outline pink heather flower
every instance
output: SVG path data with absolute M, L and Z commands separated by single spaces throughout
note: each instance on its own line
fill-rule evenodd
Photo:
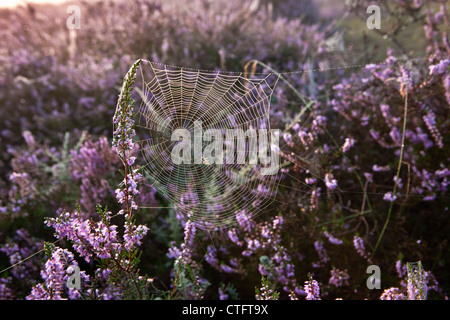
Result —
M 94 256 L 100 258 L 110 258 L 110 252 L 119 250 L 120 246 L 116 229 L 117 225 L 107 225 L 103 220 L 96 222 L 89 220 L 82 220 L 77 212 L 72 214 L 65 212 L 58 217 L 48 219 L 45 224 L 55 229 L 55 236 L 59 239 L 66 238 L 73 242 L 73 247 L 88 263 L 92 258 Z M 111 212 L 107 212 L 105 218 L 108 223 L 109 221 Z
M 192 262 L 191 259 L 192 253 L 191 249 L 194 245 L 196 230 L 195 223 L 190 220 L 190 213 L 188 219 L 184 226 L 184 240 L 180 247 L 181 248 L 176 248 L 175 243 L 171 243 L 171 247 L 169 250 L 168 256 L 177 259 L 184 264 L 189 264 Z
M 348 281 L 350 277 L 348 274 L 347 270 L 342 270 L 344 271 L 334 268 L 330 270 L 331 276 L 329 280 L 329 283 L 337 287 L 346 286 L 350 285 Z
M 391 287 L 391 288 L 384 290 L 384 291 L 380 297 L 380 300 L 406 300 L 406 296 L 398 290 L 400 289 L 396 287 Z
M 244 228 L 245 231 L 249 231 L 252 230 L 255 225 L 253 221 L 251 220 L 250 215 L 246 212 L 245 208 L 244 210 L 241 210 L 236 213 L 236 219 L 239 225 Z
M 305 178 L 305 182 L 308 184 L 314 184 L 316 182 L 316 178 Z
M 129 157 L 127 160 L 127 164 L 130 166 L 132 166 L 134 163 L 136 159 L 136 157 Z
M 217 268 L 219 267 L 219 261 L 217 257 L 217 252 L 216 248 L 212 245 L 208 245 L 207 248 L 207 252 L 205 255 L 205 259 L 208 263 L 209 264 L 214 267 Z
M 227 273 L 231 273 L 235 272 L 235 270 L 229 266 L 225 264 L 221 264 L 220 266 L 221 270 Z
M 429 72 L 430 76 L 435 74 L 440 75 L 438 74 L 443 74 L 447 69 L 447 68 L 450 64 L 450 59 L 444 59 L 446 60 L 441 60 L 438 64 L 432 65 L 429 66 Z
M 34 149 L 36 144 L 35 141 L 34 137 L 30 131 L 24 131 L 23 134 L 22 134 L 28 147 L 31 149 Z
M 292 289 L 289 294 L 290 301 L 291 300 L 299 300 L 296 294 Z
M 148 231 L 149 229 L 147 226 L 143 225 L 139 225 L 137 226 L 132 223 L 128 221 L 125 222 L 124 242 L 124 246 L 127 251 L 131 251 L 135 247 L 140 245 L 142 240 Z
M 226 293 L 226 289 L 225 291 L 224 289 L 220 287 L 218 290 L 219 296 L 219 300 L 228 300 L 229 295 Z
M 314 246 L 319 256 L 319 262 L 313 265 L 316 267 L 320 267 L 327 263 L 330 259 L 327 254 L 327 252 L 323 245 L 323 242 L 321 241 L 315 241 L 314 244 Z
M 125 202 L 125 196 L 124 192 L 120 189 L 116 189 L 115 191 L 116 195 L 116 198 L 119 204 L 120 202 L 121 204 Z
M 403 186 L 402 178 L 398 178 L 397 180 L 397 176 L 394 176 L 393 178 L 394 182 L 398 183 L 397 184 L 397 186 L 400 190 L 401 188 L 402 190 Z
M 320 115 L 316 117 L 313 121 L 313 127 L 320 126 L 325 126 L 327 122 L 327 118 L 323 116 Z
M 325 230 L 324 234 L 328 239 L 330 243 L 337 245 L 339 245 L 343 244 L 343 241 L 335 237 L 326 231 Z
M 240 246 L 242 245 L 242 242 L 240 242 L 235 228 L 234 228 L 227 231 L 228 237 L 232 242 Z
M 355 235 L 353 239 L 353 243 L 356 250 L 363 258 L 368 259 L 369 259 L 369 255 L 366 251 L 364 243 L 364 240 L 360 237 Z
M 373 174 L 365 172 L 364 175 L 368 182 L 373 182 Z
M 41 271 L 41 275 L 44 280 L 44 284 L 39 284 L 33 287 L 31 293 L 25 298 L 28 300 L 60 300 L 65 299 L 63 296 L 67 287 L 66 283 L 69 277 L 67 270 L 70 265 L 78 265 L 74 258 L 73 254 L 67 250 L 57 247 L 52 253 L 51 257 L 46 261 L 44 269 Z M 69 298 L 74 299 L 79 298 L 80 295 L 77 289 L 68 289 L 68 294 Z M 89 278 L 83 270 L 79 275 L 83 278 L 83 282 L 89 281 Z
M 437 146 L 441 149 L 442 149 L 444 145 L 442 136 L 437 127 L 436 118 L 436 116 L 433 111 L 429 110 L 427 110 L 427 114 L 422 117 L 427 127 L 431 133 L 434 140 Z
M 390 171 L 390 167 L 388 165 L 384 166 L 379 166 L 375 164 L 374 164 L 372 168 L 373 171 L 378 172 L 383 172 Z
M 345 153 L 354 145 L 355 141 L 353 138 L 347 138 L 346 137 L 345 142 L 342 148 L 343 153 Z
M 325 176 L 325 177 L 324 181 L 328 189 L 333 190 L 337 188 L 337 180 L 334 179 L 332 174 L 331 173 L 327 173 Z
M 292 141 L 292 135 L 289 133 L 285 133 L 283 134 L 283 138 L 287 143 L 288 141 L 288 143 Z
M 396 265 L 396 270 L 399 278 L 403 278 L 405 277 L 407 273 L 407 269 L 406 264 L 402 264 L 401 260 L 397 260 Z
M 396 194 L 395 196 L 390 190 L 389 192 L 385 193 L 383 199 L 383 200 L 391 202 L 394 202 L 397 198 Z
M 320 295 L 320 288 L 318 282 L 311 277 L 311 278 L 309 281 L 305 281 L 304 290 L 306 293 L 306 300 L 321 300 Z

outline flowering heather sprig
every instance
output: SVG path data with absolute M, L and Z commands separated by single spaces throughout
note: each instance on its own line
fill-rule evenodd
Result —
M 289 296 L 288 294 L 290 300 L 299 300 L 295 292 L 295 291 L 292 290 L 289 294 Z
M 314 246 L 319 256 L 319 261 L 315 263 L 313 263 L 313 267 L 317 268 L 322 267 L 328 262 L 329 262 L 330 259 L 325 248 L 324 249 L 324 245 L 323 241 L 320 241 L 318 240 L 314 242 Z
M 447 103 L 450 105 L 450 74 L 449 72 L 442 80 L 445 91 L 445 95 Z
M 331 276 L 329 280 L 329 283 L 337 287 L 346 286 L 350 285 L 349 284 L 349 281 L 348 281 L 350 277 L 347 270 L 341 270 L 334 268 L 330 270 Z
M 334 178 L 332 173 L 327 173 L 325 176 L 324 181 L 328 189 L 333 190 L 337 188 L 337 180 L 335 179 Z
M 131 154 L 134 148 L 133 137 L 135 136 L 134 121 L 133 117 L 135 100 L 131 98 L 131 94 L 135 80 L 137 70 L 141 61 L 139 58 L 133 65 L 128 72 L 124 79 L 122 88 L 119 96 L 115 116 L 114 114 L 113 121 L 116 127 L 113 136 L 113 146 L 122 161 L 124 165 L 124 187 L 120 190 L 116 190 L 116 195 L 120 204 L 122 199 L 126 206 L 127 218 L 131 219 L 131 210 L 137 209 L 136 205 L 132 199 L 137 193 L 136 184 L 133 175 L 129 175 L 129 167 L 134 164 L 135 158 Z
M 401 260 L 397 260 L 396 263 L 396 271 L 398 275 L 399 278 L 402 278 L 406 276 L 407 272 L 407 268 L 405 264 L 404 263 L 403 265 Z
M 312 275 L 309 275 L 309 280 L 305 281 L 304 290 L 306 293 L 306 300 L 321 300 L 320 295 L 320 288 L 318 282 L 312 278 Z
M 439 131 L 437 127 L 436 120 L 436 116 L 434 112 L 430 109 L 428 107 L 427 114 L 423 116 L 423 119 L 427 127 L 431 133 L 434 140 L 434 141 L 439 148 L 442 149 L 444 145 L 442 136 Z
M 135 102 L 131 97 L 131 93 L 133 89 L 132 85 L 134 84 L 137 70 L 141 61 L 139 58 L 133 65 L 128 72 L 124 79 L 122 88 L 118 100 L 116 112 L 113 118 L 113 121 L 116 127 L 113 136 L 113 146 L 125 165 L 131 165 L 127 162 L 133 162 L 133 158 L 127 159 L 127 150 L 133 150 L 133 142 L 132 140 L 135 135 L 133 115 L 135 114 L 133 109 Z
M 383 197 L 383 200 L 390 202 L 394 202 L 397 198 L 397 195 L 394 195 L 393 192 L 389 191 L 390 192 L 385 193 Z
M 226 288 L 223 288 L 223 286 L 221 287 L 219 287 L 218 292 L 219 296 L 219 300 L 228 300 L 229 296 L 227 293 Z
M 182 297 L 186 299 L 203 299 L 204 292 L 209 285 L 208 280 L 200 277 L 200 269 L 199 265 L 192 257 L 197 229 L 194 221 L 191 220 L 192 213 L 189 213 L 185 224 L 184 225 L 184 239 L 179 249 L 173 242 L 167 256 L 175 259 L 174 268 L 173 289 L 170 298 L 171 300 L 177 290 Z
M 345 153 L 355 144 L 355 140 L 352 138 L 346 138 L 344 143 L 342 147 L 342 152 Z
M 324 235 L 326 236 L 330 243 L 337 245 L 339 245 L 343 244 L 343 241 L 342 240 L 335 237 L 328 232 L 326 231 L 324 231 Z
M 129 218 L 133 210 L 137 210 L 138 206 L 135 200 L 135 196 L 139 194 L 138 185 L 139 180 L 142 179 L 142 175 L 135 170 L 134 169 L 133 174 L 129 174 L 122 182 L 121 187 L 122 185 L 125 187 L 118 188 L 115 190 L 117 202 L 121 204 L 126 203 L 127 205 L 128 213 L 127 217 Z M 123 209 L 119 211 L 119 214 L 125 214 Z M 127 187 L 124 186 L 127 185 Z
M 278 300 L 279 296 L 279 292 L 275 291 L 271 288 L 271 285 L 268 279 L 263 276 L 262 275 L 261 284 L 261 288 L 255 288 L 255 294 L 256 300 Z
M 101 221 L 95 222 L 90 219 L 86 220 L 82 220 L 78 211 L 73 213 L 65 212 L 55 218 L 48 218 L 45 223 L 49 226 L 55 228 L 55 236 L 59 239 L 66 238 L 73 243 L 73 248 L 88 262 L 93 258 L 110 258 L 122 248 L 118 238 L 117 225 L 110 225 L 110 212 L 105 212 L 102 217 Z
M 43 243 L 32 238 L 28 231 L 20 227 L 15 233 L 16 233 L 8 242 L 1 246 L 0 251 L 4 253 L 8 256 L 11 265 L 15 265 L 24 259 L 33 255 L 33 253 L 42 249 Z M 17 279 L 24 280 L 27 282 L 32 281 L 39 273 L 39 264 L 37 259 L 27 259 L 10 270 L 12 276 Z
M 402 293 L 400 292 L 399 288 L 395 287 L 390 287 L 392 288 L 385 289 L 381 296 L 380 295 L 380 300 L 406 300 L 406 296 Z
M 450 65 L 450 59 L 446 59 L 439 61 L 439 63 L 432 65 L 429 66 L 429 75 L 431 76 L 436 74 L 439 75 L 444 73 Z
M 9 287 L 12 281 L 12 277 L 7 277 L 9 278 L 0 278 L 0 300 L 13 300 L 15 297 L 12 289 Z
M 127 251 L 131 251 L 134 248 L 140 245 L 142 240 L 145 236 L 149 229 L 148 227 L 144 225 L 140 225 L 136 226 L 131 222 L 127 220 L 126 222 L 125 220 L 124 242 L 124 247 Z
M 362 257 L 370 262 L 370 254 L 366 251 L 364 243 L 364 240 L 360 237 L 355 235 L 353 239 L 353 244 L 356 250 L 360 255 Z
M 188 220 L 185 225 L 184 232 L 184 241 L 182 245 L 181 246 L 181 254 L 180 258 L 184 263 L 188 263 L 192 261 L 191 259 L 192 257 L 192 252 L 191 248 L 193 248 L 195 239 L 196 230 L 195 223 L 191 221 L 190 217 L 188 217 Z

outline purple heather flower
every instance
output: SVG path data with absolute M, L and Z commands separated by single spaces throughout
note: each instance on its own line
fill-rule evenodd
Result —
M 406 264 L 402 264 L 401 260 L 397 260 L 396 265 L 396 270 L 399 278 L 401 279 L 405 277 L 407 273 L 407 269 Z
M 373 174 L 366 172 L 365 171 L 364 175 L 366 178 L 368 182 L 373 182 Z
M 393 180 L 397 183 L 397 187 L 400 189 L 404 188 L 403 187 L 403 185 L 402 178 L 398 178 L 397 180 L 397 176 L 394 176 Z
M 142 240 L 148 231 L 150 229 L 146 226 L 144 225 L 139 225 L 137 226 L 130 222 L 131 221 L 126 221 L 125 223 L 124 240 L 124 246 L 127 251 L 131 251 L 135 247 L 140 245 Z
M 314 265 L 316 267 L 321 267 L 329 261 L 330 259 L 328 256 L 327 252 L 323 245 L 323 241 L 320 241 L 318 240 L 314 242 L 314 246 L 319 256 L 319 260 L 316 264 L 315 262 Z
M 221 286 L 218 290 L 219 296 L 219 300 L 228 300 L 229 295 L 226 292 Z
M 443 143 L 443 139 L 437 127 L 436 118 L 436 117 L 433 111 L 429 110 L 428 110 L 426 115 L 423 116 L 423 119 L 427 127 L 431 133 L 434 140 L 437 146 L 442 149 L 444 145 Z
M 385 192 L 383 199 L 383 200 L 391 202 L 393 202 L 397 199 L 397 195 L 392 195 L 394 194 L 390 191 L 386 193 Z
M 249 231 L 252 230 L 254 226 L 254 222 L 251 220 L 250 215 L 245 211 L 247 210 L 241 210 L 236 213 L 236 219 L 239 225 L 244 228 L 245 231 Z
M 343 241 L 335 237 L 326 231 L 324 231 L 324 235 L 328 238 L 329 242 L 336 245 L 340 245 L 343 244 Z
M 207 248 L 207 252 L 205 256 L 205 260 L 212 266 L 218 268 L 219 266 L 219 261 L 217 257 L 217 251 L 215 247 L 211 245 L 208 245 Z
M 127 164 L 130 166 L 132 166 L 134 163 L 136 159 L 136 157 L 129 157 L 127 160 Z
M 361 256 L 366 259 L 369 260 L 369 255 L 366 250 L 365 248 L 364 241 L 361 237 L 355 235 L 353 239 L 353 244 L 356 250 L 360 255 Z
M 58 217 L 48 219 L 45 224 L 55 229 L 55 234 L 58 239 L 66 238 L 73 242 L 73 247 L 88 263 L 92 258 L 94 256 L 100 258 L 111 258 L 111 252 L 119 250 L 120 246 L 116 229 L 117 225 L 108 225 L 102 220 L 98 222 L 94 222 L 91 220 L 82 220 L 77 212 L 72 214 L 65 212 Z M 111 212 L 107 212 L 105 219 L 109 222 Z M 143 232 L 140 228 L 137 232 Z M 140 239 L 132 239 L 136 242 Z
M 283 138 L 286 142 L 290 143 L 292 140 L 292 135 L 289 133 L 285 133 L 283 134 Z
M 316 178 L 305 178 L 305 182 L 308 184 L 314 184 L 316 182 Z
M 375 164 L 374 164 L 372 168 L 373 171 L 378 172 L 383 172 L 390 171 L 390 167 L 388 165 L 384 166 L 379 166 Z
M 220 266 L 221 270 L 227 273 L 231 273 L 235 272 L 235 270 L 229 266 L 225 264 L 221 264 Z
M 66 287 L 66 282 L 69 277 L 67 270 L 70 265 L 77 265 L 72 253 L 65 249 L 57 248 L 52 253 L 51 257 L 47 261 L 44 268 L 41 272 L 42 277 L 45 281 L 45 285 L 39 284 L 33 287 L 30 295 L 25 298 L 31 300 L 46 300 L 50 299 L 55 300 L 59 300 L 64 299 L 63 295 Z M 68 294 L 70 298 L 79 298 L 80 296 L 77 289 L 69 289 Z M 89 277 L 83 271 L 79 274 L 83 278 L 84 282 L 89 281 Z
M 381 296 L 380 295 L 380 300 L 406 300 L 406 296 L 402 293 L 400 292 L 399 288 L 395 287 L 390 287 L 392 288 L 385 289 Z
M 234 243 L 239 245 L 243 245 L 242 244 L 239 240 L 239 239 L 237 235 L 236 229 L 233 228 L 233 229 L 228 230 L 227 233 L 229 239 Z
M 349 285 L 348 279 L 349 280 L 350 277 L 349 276 L 347 270 L 341 270 L 334 268 L 330 270 L 331 276 L 328 282 L 336 287 L 347 286 Z
M 337 180 L 334 179 L 332 174 L 331 173 L 327 173 L 325 176 L 325 177 L 324 181 L 328 189 L 333 190 L 337 188 Z
M 441 60 L 438 64 L 432 65 L 429 66 L 429 72 L 430 76 L 435 74 L 438 75 L 443 74 L 447 69 L 450 64 L 450 59 L 444 59 L 446 60 Z
M 345 142 L 342 148 L 343 153 L 345 153 L 354 145 L 355 141 L 353 138 L 347 138 L 346 137 Z

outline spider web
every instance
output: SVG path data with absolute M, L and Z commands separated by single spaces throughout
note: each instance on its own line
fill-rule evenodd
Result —
M 196 134 L 195 127 L 200 121 L 203 130 L 214 129 L 219 130 L 225 135 L 225 129 L 265 129 L 270 132 L 269 110 L 271 96 L 279 78 L 273 73 L 256 75 L 249 77 L 241 73 L 187 69 L 159 64 L 143 60 L 137 74 L 135 88 L 136 101 L 134 118 L 136 134 L 140 149 L 140 164 L 147 181 L 177 210 L 190 217 L 201 228 L 207 229 L 224 227 L 236 223 L 236 213 L 242 209 L 252 216 L 258 213 L 272 202 L 276 194 L 280 177 L 276 174 L 272 175 L 262 174 L 263 164 L 249 164 L 249 146 L 245 148 L 245 163 L 208 163 L 202 156 L 202 163 L 188 163 L 174 164 L 171 158 L 171 150 L 179 143 L 186 143 L 182 141 L 171 141 L 171 135 L 177 129 L 187 129 L 192 137 Z M 194 152 L 203 149 L 211 142 L 194 143 L 190 146 Z

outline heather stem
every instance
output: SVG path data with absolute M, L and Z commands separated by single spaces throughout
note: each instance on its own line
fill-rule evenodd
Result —
M 397 187 L 402 161 L 404 150 L 404 146 L 406 127 L 407 116 L 408 98 L 408 84 L 405 87 L 405 103 L 403 120 L 402 137 L 400 153 L 397 169 L 396 178 L 393 190 L 393 200 L 396 196 Z M 372 255 L 374 256 L 383 236 L 389 222 L 394 202 L 395 201 L 391 201 L 390 204 L 387 217 L 374 249 Z

